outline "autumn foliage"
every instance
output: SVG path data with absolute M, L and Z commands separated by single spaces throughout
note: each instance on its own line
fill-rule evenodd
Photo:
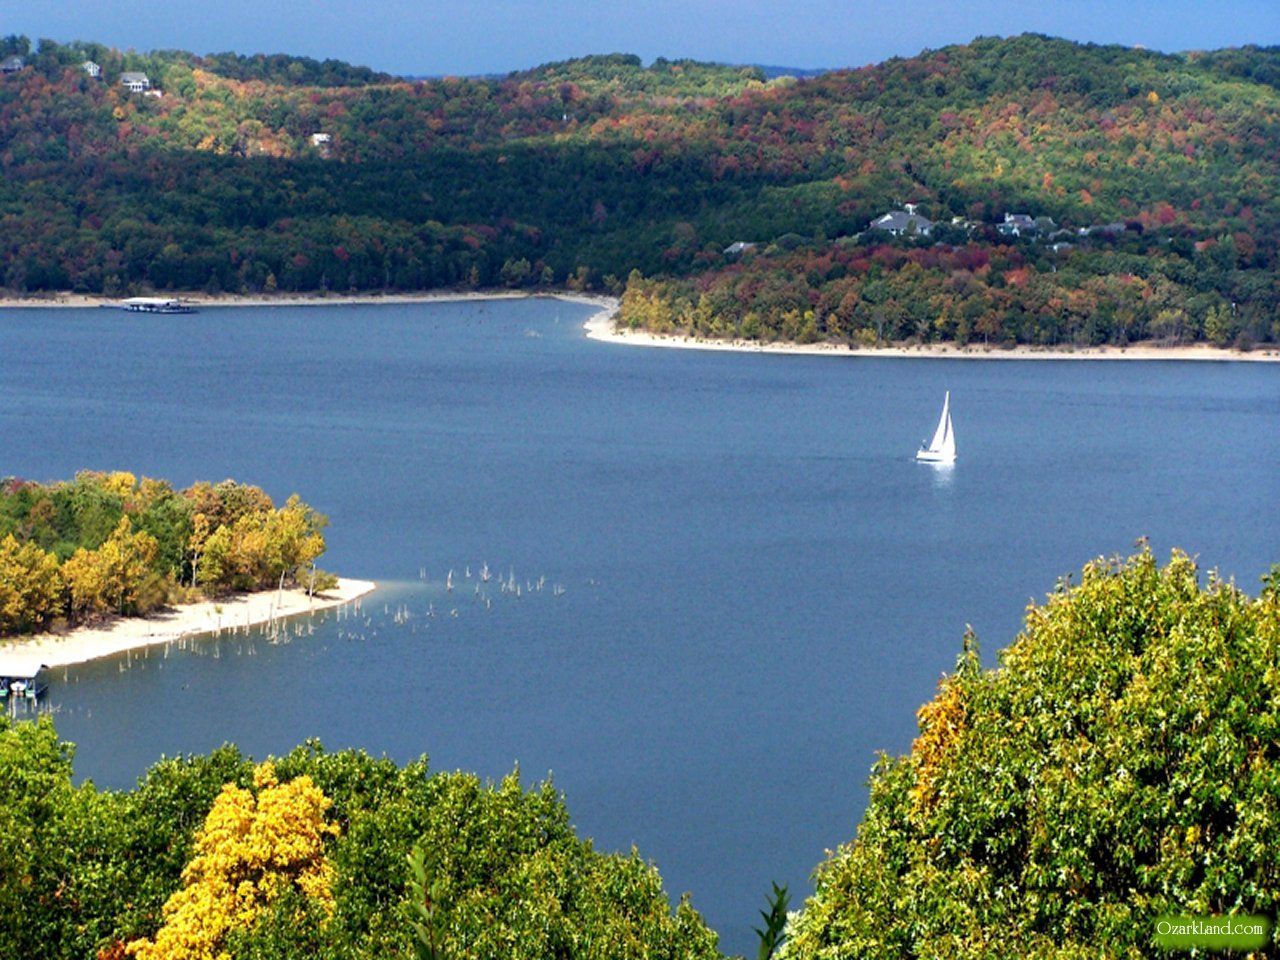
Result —
M 1273 852 L 1280 841 L 1280 776 L 1275 731 L 1280 720 L 1280 567 L 1256 599 L 1212 575 L 1204 584 L 1192 560 L 1179 552 L 1162 568 L 1147 549 L 1126 560 L 1098 560 L 1027 613 L 1025 629 L 1001 655 L 998 670 L 982 670 L 971 640 L 933 702 L 920 712 L 920 734 L 907 757 L 882 759 L 873 774 L 870 803 L 855 838 L 832 855 L 816 872 L 816 891 L 790 923 L 787 960 L 856 957 L 1133 957 L 1153 955 L 1153 921 L 1162 914 L 1274 916 L 1280 905 L 1280 867 Z
M 314 572 L 314 561 L 324 552 L 324 519 L 294 495 L 279 509 L 261 489 L 229 480 L 215 485 L 203 482 L 178 492 L 165 482 L 121 472 L 109 473 L 81 472 L 72 482 L 44 485 L 12 479 L 0 483 L 0 634 L 29 632 L 50 626 L 60 618 L 74 624 L 112 615 L 140 615 L 172 601 L 296 583 L 313 588 L 328 585 L 330 576 Z
M 183 888 L 170 897 L 164 908 L 164 924 L 152 940 L 138 940 L 128 946 L 128 954 L 143 960 L 212 960 L 225 955 L 224 944 L 231 931 L 251 929 L 260 916 L 290 891 L 295 891 L 327 913 L 333 912 L 332 869 L 325 858 L 325 840 L 338 832 L 325 818 L 333 802 L 305 775 L 280 784 L 274 764 L 267 762 L 254 771 L 252 791 L 229 783 L 218 796 L 195 839 L 195 855 L 182 874 Z
M 0 81 L 0 193 L 6 201 L 0 284 L 20 293 L 67 289 L 113 295 L 159 290 L 227 292 L 404 290 L 447 286 L 599 289 L 617 293 L 632 270 L 663 283 L 664 321 L 712 335 L 856 342 L 876 338 L 1027 343 L 1122 343 L 1142 338 L 1243 345 L 1276 339 L 1280 181 L 1276 51 L 1261 47 L 1176 55 L 1026 36 L 985 39 L 810 78 L 768 77 L 757 69 L 619 55 L 586 57 L 498 77 L 405 81 L 347 65 L 301 58 L 120 52 L 95 45 L 0 40 L 29 59 L 28 67 Z M 911 255 L 864 233 L 871 218 L 910 201 L 946 229 L 905 244 Z M 999 236 L 993 228 L 1010 211 L 1054 218 L 1071 248 Z M 161 95 L 131 95 L 118 84 L 121 70 L 145 70 Z M 708 323 L 677 307 L 705 293 L 715 314 Z M 739 262 L 724 252 L 735 241 L 755 242 L 757 257 Z M 79 66 L 87 55 L 103 65 L 103 80 L 90 80 Z M 917 262 L 914 247 L 943 243 L 936 261 Z M 1119 230 L 1080 242 L 1078 231 L 1101 224 Z M 864 260 L 879 273 L 857 274 L 852 260 Z M 977 227 L 951 231 L 953 218 Z M 851 272 L 833 278 L 829 261 Z
M 39 945 L 38 955 L 53 960 L 214 960 L 381 960 L 414 956 L 424 889 L 429 890 L 439 956 L 485 960 L 717 960 L 716 938 L 687 899 L 669 899 L 656 868 L 637 853 L 605 853 L 575 834 L 563 796 L 548 783 L 524 787 L 515 773 L 494 784 L 461 772 L 430 772 L 425 758 L 402 765 L 355 750 L 327 753 L 315 742 L 257 766 L 228 745 L 204 754 L 159 760 L 131 790 L 100 790 L 91 782 L 72 782 L 72 745 L 59 740 L 50 718 L 18 723 L 0 714 L 0 942 Z

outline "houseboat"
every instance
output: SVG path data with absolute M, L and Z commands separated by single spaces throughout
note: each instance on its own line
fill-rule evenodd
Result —
M 177 298 L 136 297 L 127 299 L 122 302 L 122 308 L 127 311 L 132 312 L 170 314 L 190 314 L 196 312 L 192 306 Z

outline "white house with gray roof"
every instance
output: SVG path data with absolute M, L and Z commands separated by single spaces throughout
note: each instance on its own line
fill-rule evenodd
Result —
M 120 84 L 133 93 L 141 93 L 150 89 L 151 85 L 149 78 L 144 72 L 125 72 L 121 74 Z
M 886 213 L 870 222 L 868 229 L 881 230 L 896 236 L 909 235 L 928 236 L 934 226 L 934 222 L 917 213 L 917 204 L 904 204 L 903 209 Z

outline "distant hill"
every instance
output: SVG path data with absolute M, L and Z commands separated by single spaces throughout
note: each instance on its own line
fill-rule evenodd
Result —
M 453 285 L 576 285 L 620 291 L 633 269 L 651 280 L 645 294 L 667 304 L 655 322 L 764 336 L 964 337 L 1037 342 L 1205 338 L 1245 343 L 1276 339 L 1280 161 L 1280 52 L 1260 47 L 1177 55 L 1027 36 L 975 41 L 869 67 L 825 72 L 798 81 L 757 68 L 607 54 L 545 64 L 501 77 L 407 81 L 337 62 L 283 57 L 118 52 L 93 44 L 4 43 L 27 59 L 23 69 L 0 77 L 0 283 L 17 292 L 67 288 L 110 294 L 153 289 L 398 289 Z M 939 228 L 926 239 L 866 231 L 871 219 L 909 200 Z M 999 226 L 1008 212 L 1053 220 L 1058 239 L 1005 235 Z M 717 324 L 697 322 L 691 303 L 712 290 Z M 131 94 L 119 84 L 123 71 L 145 72 L 153 90 Z M 757 244 L 743 259 L 722 253 L 737 240 Z M 101 80 L 80 69 L 85 58 L 102 66 Z
M 800 78 L 814 77 L 831 72 L 833 68 L 802 68 L 771 65 L 755 65 L 767 79 L 774 79 L 785 76 Z

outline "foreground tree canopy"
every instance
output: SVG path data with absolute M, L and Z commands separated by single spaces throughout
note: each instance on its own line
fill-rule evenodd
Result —
M 324 819 L 332 803 L 305 773 L 283 785 L 278 782 L 273 764 L 269 761 L 253 771 L 253 791 L 230 782 L 222 788 L 195 839 L 195 855 L 182 873 L 183 887 L 169 898 L 164 907 L 164 923 L 153 940 L 137 940 L 125 945 L 126 952 L 143 960 L 204 960 L 222 955 L 233 935 L 252 932 L 264 914 L 292 895 L 302 910 L 310 910 L 326 920 L 332 912 L 331 867 L 325 858 L 324 839 L 339 829 Z
M 1178 553 L 1163 570 L 1146 550 L 1124 562 L 1097 562 L 1086 567 L 1079 586 L 1064 586 L 1028 614 L 1025 629 L 991 672 L 982 670 L 971 642 L 934 700 L 920 711 L 920 735 L 907 757 L 881 760 L 873 776 L 870 805 L 855 839 L 820 866 L 815 894 L 790 924 L 786 958 L 1012 957 L 1140 957 L 1150 955 L 1154 921 L 1163 913 L 1278 915 L 1280 903 L 1280 567 L 1256 601 L 1213 577 L 1202 587 L 1192 560 Z
M 1174 55 L 1029 35 L 968 43 L 811 78 L 767 77 L 758 69 L 618 55 L 585 57 L 496 78 L 398 79 L 336 62 L 284 57 L 122 52 L 94 44 L 0 38 L 0 56 L 21 55 L 25 67 L 0 79 L 0 284 L 18 293 L 68 289 L 112 295 L 158 291 L 373 291 L 447 286 L 584 287 L 619 292 L 633 269 L 659 286 L 636 288 L 627 322 L 722 336 L 849 341 L 870 338 L 1088 344 L 1150 338 L 1246 345 L 1279 340 L 1280 50 L 1256 47 Z M 930 235 L 894 239 L 867 223 L 907 201 L 938 225 Z M 1034 239 L 997 232 L 1006 212 L 1053 219 Z M 132 93 L 119 82 L 124 71 L 147 73 L 152 90 Z M 756 245 L 745 257 L 725 252 L 737 241 Z M 85 73 L 86 59 L 102 67 L 101 79 Z
M 294 495 L 279 509 L 262 489 L 228 480 L 214 485 L 204 481 L 177 492 L 166 482 L 121 472 L 103 473 L 85 471 L 69 482 L 44 485 L 16 479 L 0 481 L 0 635 L 35 631 L 62 622 L 81 623 L 107 615 L 141 615 L 169 603 L 230 592 L 298 584 L 321 590 L 333 584 L 333 576 L 315 571 L 314 563 L 326 549 L 322 531 L 328 521 Z
M 315 742 L 257 768 L 232 748 L 156 764 L 131 792 L 111 792 L 72 783 L 72 746 L 59 740 L 50 720 L 15 723 L 0 719 L 0 942 L 31 946 L 30 955 L 68 960 L 142 958 L 148 960 L 412 958 L 418 954 L 409 852 L 417 850 L 437 906 L 435 928 L 442 957 L 536 960 L 553 957 L 605 960 L 693 960 L 717 958 L 716 938 L 685 899 L 673 911 L 656 869 L 637 854 L 604 854 L 574 835 L 562 797 L 547 783 L 525 790 L 515 773 L 496 785 L 462 773 L 429 773 L 426 759 L 403 766 L 358 752 L 325 753 Z
M 1280 565 L 1256 600 L 1212 576 L 1202 585 L 1193 561 L 1179 553 L 1163 569 L 1146 549 L 1126 561 L 1096 561 L 1028 613 L 1026 627 L 993 670 L 982 670 L 972 637 L 935 699 L 920 710 L 920 734 L 908 756 L 881 760 L 873 775 L 869 807 L 854 839 L 818 868 L 814 894 L 787 924 L 784 960 L 925 957 L 1142 957 L 1150 954 L 1154 920 L 1162 914 L 1276 916 L 1280 902 Z M 71 782 L 72 749 L 46 720 L 16 723 L 0 721 L 0 941 L 39 944 L 41 956 L 107 960 L 213 958 L 579 958 L 635 960 L 718 957 L 717 940 L 685 898 L 672 910 L 656 870 L 637 855 L 604 855 L 573 834 L 563 800 L 548 783 L 525 791 L 516 774 L 493 786 L 463 773 L 430 774 L 425 760 L 402 767 L 358 752 L 325 753 L 315 742 L 257 768 L 234 749 L 156 764 L 131 792 L 110 792 Z

